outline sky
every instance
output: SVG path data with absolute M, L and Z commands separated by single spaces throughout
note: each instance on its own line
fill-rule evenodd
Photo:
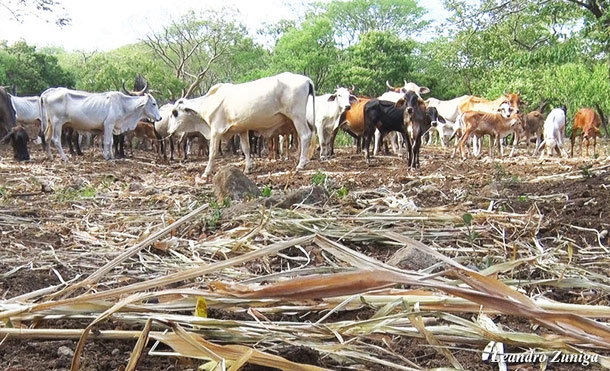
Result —
M 39 46 L 60 46 L 67 50 L 101 51 L 113 49 L 123 45 L 130 44 L 142 39 L 153 31 L 157 31 L 172 19 L 177 19 L 188 11 L 220 8 L 225 5 L 239 10 L 243 22 L 252 34 L 265 23 L 273 23 L 283 19 L 295 19 L 294 1 L 286 0 L 110 0 L 99 1 L 85 0 L 62 0 L 62 4 L 71 19 L 71 24 L 60 28 L 52 22 L 45 22 L 44 17 L 33 15 L 25 16 L 21 22 L 17 22 L 6 9 L 0 7 L 0 40 L 7 40 L 11 43 L 22 39 L 31 44 Z M 428 19 L 444 19 L 446 12 L 439 0 L 420 0 L 420 5 L 428 10 Z

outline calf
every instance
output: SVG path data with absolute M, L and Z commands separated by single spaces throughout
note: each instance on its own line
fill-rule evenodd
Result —
M 592 138 L 593 142 L 593 153 L 595 157 L 596 141 L 597 136 L 600 136 L 600 131 L 601 121 L 596 112 L 588 108 L 582 108 L 575 115 L 570 139 L 571 141 L 571 148 L 570 157 L 573 157 L 573 153 L 576 136 L 580 136 L 580 155 L 582 158 L 583 144 L 583 139 L 586 139 L 586 156 L 589 156 L 588 152 L 590 139 Z
M 554 148 L 561 157 L 562 153 L 567 157 L 567 154 L 563 147 L 565 137 L 566 111 L 565 105 L 560 108 L 556 108 L 551 111 L 544 122 L 543 131 L 543 140 L 537 147 L 534 154 L 535 156 L 544 144 L 547 153 L 550 157 Z M 541 156 L 541 159 L 544 155 L 544 151 Z
M 5 144 L 10 143 L 13 148 L 14 154 L 14 159 L 18 161 L 26 161 L 30 159 L 28 150 L 27 145 L 29 138 L 28 134 L 22 126 L 17 126 L 12 128 L 6 136 L 0 140 L 0 144 Z
M 529 151 L 529 147 L 530 141 L 533 137 L 536 139 L 536 144 L 534 147 L 534 153 L 539 145 L 541 140 L 544 122 L 544 117 L 541 111 L 536 110 L 528 113 L 525 115 L 523 123 L 523 133 L 522 137 L 524 137 L 526 142 L 526 151 Z
M 410 167 L 412 160 L 411 155 L 412 149 L 410 140 L 405 127 L 405 101 L 403 100 L 398 108 L 398 103 L 376 99 L 372 99 L 364 105 L 364 130 L 363 134 L 364 138 L 365 156 L 366 161 L 370 164 L 370 144 L 376 128 L 381 133 L 381 137 L 392 131 L 396 131 L 400 133 L 404 141 L 407 145 L 408 153 L 408 162 Z
M 464 146 L 467 140 L 473 135 L 481 138 L 485 135 L 490 135 L 490 157 L 493 157 L 493 148 L 495 140 L 500 153 L 500 143 L 502 138 L 508 134 L 515 131 L 515 126 L 519 125 L 521 121 L 520 115 L 513 115 L 507 118 L 502 113 L 490 113 L 470 111 L 463 114 L 464 131 L 462 136 L 458 142 L 457 146 L 462 157 L 465 158 Z M 512 144 L 514 149 L 515 143 Z
M 150 140 L 151 144 L 151 147 L 154 152 L 159 152 L 159 142 L 160 138 L 156 132 L 153 124 L 149 122 L 145 121 L 139 121 L 136 126 L 134 130 L 126 134 L 126 140 L 130 148 L 131 155 L 133 155 L 133 139 L 137 138 L 141 141 L 138 143 L 138 147 L 147 140 Z

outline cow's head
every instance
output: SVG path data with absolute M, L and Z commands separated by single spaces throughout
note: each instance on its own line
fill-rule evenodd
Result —
M 436 127 L 440 124 L 446 124 L 446 122 L 444 118 L 438 114 L 437 108 L 435 107 L 430 107 L 426 109 L 426 113 L 430 121 L 431 126 Z
M 511 106 L 509 102 L 504 102 L 498 107 L 497 112 L 500 113 L 503 117 L 507 118 L 510 118 L 515 112 L 514 108 Z
M 28 161 L 30 158 L 27 146 L 29 139 L 28 135 L 24 128 L 20 126 L 15 126 L 5 137 L 0 140 L 0 143 L 5 144 L 10 143 L 13 148 L 14 154 L 14 159 L 18 161 Z
M 397 92 L 400 93 L 405 94 L 409 91 L 413 91 L 414 92 L 421 98 L 422 95 L 430 92 L 429 88 L 425 87 L 421 87 L 414 83 L 403 80 L 404 84 L 402 87 L 395 87 L 389 84 L 389 83 L 388 79 L 386 82 L 386 86 L 391 89 L 391 91 Z
M 143 104 L 144 108 L 143 111 L 143 116 L 151 120 L 156 121 L 161 121 L 162 117 L 161 117 L 157 103 L 154 97 L 151 94 L 147 93 L 142 97 L 146 99 Z
M 395 103 L 395 108 L 403 108 L 405 109 L 403 117 L 405 128 L 412 133 L 414 139 L 419 137 L 426 129 L 424 126 L 427 122 L 425 117 L 426 113 L 426 108 L 423 99 L 414 91 L 409 91 Z
M 347 111 L 347 110 L 351 109 L 351 105 L 358 102 L 358 98 L 352 94 L 352 92 L 346 88 L 341 87 L 337 87 L 335 93 L 331 94 L 328 99 L 329 102 L 336 102 L 340 108 L 341 112 Z
M 207 124 L 202 127 L 205 122 L 196 110 L 190 106 L 188 99 L 181 98 L 175 102 L 175 103 L 171 108 L 168 124 L 168 134 L 171 135 L 178 133 L 195 131 L 199 131 L 203 132 L 205 137 L 209 139 L 209 129 Z M 206 136 L 206 131 L 208 132 Z
M 514 113 L 520 113 L 520 107 L 521 103 L 520 96 L 520 92 L 514 93 L 508 93 L 504 92 L 504 95 L 505 99 L 503 103 L 508 103 Z

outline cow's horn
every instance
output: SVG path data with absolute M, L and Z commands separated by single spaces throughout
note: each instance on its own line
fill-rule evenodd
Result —
M 406 79 L 403 79 L 404 85 L 405 87 L 407 84 L 407 83 Z
M 391 89 L 393 89 L 391 90 L 397 89 L 389 84 L 389 80 L 386 80 L 386 86 Z
M 355 90 L 355 87 L 352 83 L 351 92 L 352 94 Z

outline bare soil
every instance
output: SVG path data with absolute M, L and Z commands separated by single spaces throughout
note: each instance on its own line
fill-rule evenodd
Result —
M 73 232 L 85 230 L 85 226 L 100 225 L 115 236 L 117 249 L 127 246 L 134 231 L 154 226 L 160 218 L 179 218 L 188 203 L 214 201 L 210 185 L 196 182 L 207 162 L 196 157 L 186 162 L 164 163 L 153 153 L 137 151 L 134 158 L 104 162 L 99 151 L 88 149 L 83 157 L 72 157 L 67 164 L 57 159 L 49 163 L 39 149 L 33 149 L 32 162 L 14 163 L 9 147 L 2 147 L 0 153 L 0 299 L 7 299 L 93 273 L 99 266 L 79 260 L 79 254 L 96 254 L 96 238 Z M 411 197 L 417 207 L 444 207 L 466 212 L 473 209 L 512 211 L 516 213 L 541 212 L 543 218 L 538 230 L 538 238 L 561 235 L 579 245 L 610 245 L 609 234 L 599 241 L 596 231 L 610 230 L 610 174 L 607 167 L 593 171 L 610 163 L 605 151 L 596 159 L 537 159 L 523 155 L 510 159 L 450 159 L 450 150 L 424 146 L 419 170 L 408 170 L 402 158 L 388 155 L 375 157 L 370 165 L 366 164 L 362 154 L 354 154 L 352 149 L 339 149 L 334 158 L 328 161 L 313 160 L 304 171 L 295 173 L 296 159 L 281 160 L 255 159 L 255 168 L 249 176 L 262 188 L 268 185 L 276 193 L 312 184 L 312 178 L 318 173 L 326 174 L 325 187 L 335 191 L 343 187 L 350 193 L 373 189 L 400 191 Z M 75 350 L 77 340 L 24 340 L 8 338 L 0 341 L 0 370 L 69 370 L 71 357 L 58 355 L 57 349 L 62 346 Z M 82 370 L 115 370 L 125 366 L 136 341 L 95 340 L 86 343 Z M 451 366 L 425 341 L 407 338 L 392 339 L 380 337 L 375 345 L 383 347 L 390 343 L 393 351 L 411 361 L 428 368 Z M 139 370 L 195 370 L 201 363 L 196 360 L 148 356 L 144 353 Z M 281 352 L 287 359 L 333 368 L 333 364 L 307 348 L 289 347 Z M 473 370 L 491 370 L 497 367 L 480 361 L 480 351 L 484 345 L 477 344 L 471 351 L 458 350 L 453 353 L 466 368 Z M 145 213 L 150 209 L 165 210 L 164 214 L 150 215 L 150 225 L 128 225 L 129 215 L 124 212 Z M 366 318 L 372 314 L 369 309 L 339 313 L 336 319 Z M 244 164 L 240 155 L 225 155 L 220 158 L 217 169 L 227 164 Z M 365 248 L 367 254 L 383 260 L 393 252 L 373 247 Z M 52 260 L 54 251 L 73 251 L 72 260 Z M 575 295 L 553 298 L 567 302 L 586 303 L 588 299 Z M 194 225 L 189 233 L 205 235 L 214 232 L 203 225 Z M 241 315 L 211 309 L 210 316 L 229 318 Z M 549 369 L 565 370 L 580 369 L 578 365 L 549 365 Z M 84 328 L 88 322 L 65 321 L 65 327 Z M 514 325 L 531 331 L 531 324 L 515 318 Z M 117 278 L 117 285 L 133 282 L 136 278 L 125 276 Z M 36 222 L 37 228 L 21 225 L 19 217 Z M 110 320 L 105 325 L 108 329 L 125 326 Z M 608 298 L 590 298 L 598 304 L 608 305 Z M 368 369 L 385 370 L 381 365 L 364 365 Z M 109 208 L 121 204 L 121 215 Z M 542 178 L 555 174 L 570 174 L 562 177 Z M 247 366 L 246 370 L 261 370 L 265 368 Z M 81 250 L 84 243 L 91 247 L 89 251 Z M 87 192 L 95 192 L 96 197 L 90 199 Z

